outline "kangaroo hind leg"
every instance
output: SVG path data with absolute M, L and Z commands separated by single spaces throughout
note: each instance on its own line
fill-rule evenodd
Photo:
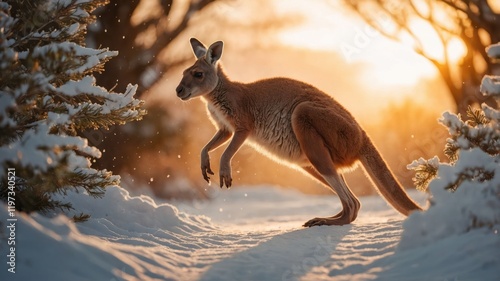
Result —
M 302 169 L 314 178 L 316 179 L 327 187 L 330 188 L 335 194 L 335 190 L 331 188 L 329 184 L 323 177 L 314 167 L 310 166 L 305 166 L 307 167 L 302 167 Z M 342 209 L 339 213 L 331 217 L 333 218 L 337 218 L 342 216 L 343 212 L 343 210 Z
M 323 225 L 343 225 L 348 224 L 355 220 L 360 209 L 361 205 L 359 201 L 356 197 L 351 191 L 343 179 L 344 178 L 340 175 L 334 169 L 328 172 L 323 176 L 328 183 L 328 185 L 334 192 L 338 194 L 340 200 L 342 205 L 342 210 L 337 214 L 333 216 L 329 217 L 317 217 L 312 219 L 308 221 L 303 226 L 308 227 Z
M 337 171 L 332 157 L 334 157 L 324 140 L 324 136 L 320 132 L 314 125 L 314 120 L 320 116 L 316 116 L 317 109 L 307 106 L 300 106 L 294 111 L 292 122 L 294 131 L 302 150 L 313 167 L 304 167 L 305 170 L 333 190 L 338 195 L 342 205 L 342 211 L 335 216 L 322 218 L 314 218 L 305 223 L 304 226 L 309 227 L 319 225 L 341 225 L 348 224 L 355 220 L 360 207 L 360 202 L 348 187 L 343 178 Z M 326 128 L 324 129 L 332 130 L 332 128 Z

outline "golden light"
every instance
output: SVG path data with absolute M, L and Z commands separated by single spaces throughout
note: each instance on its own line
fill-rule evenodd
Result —
M 439 61 L 440 62 L 445 62 L 446 56 L 448 61 L 452 63 L 457 63 L 462 59 L 466 52 L 466 48 L 463 42 L 456 37 L 446 38 L 445 39 L 444 45 L 437 32 L 429 22 L 419 19 L 410 20 L 410 28 L 418 39 L 418 43 L 407 34 L 402 36 L 402 41 L 406 44 L 412 47 L 416 47 L 422 50 L 423 54 L 428 57 Z
M 281 0 L 275 0 L 279 11 L 300 13 L 304 20 L 302 24 L 282 31 L 279 38 L 282 43 L 295 47 L 313 50 L 336 52 L 341 55 L 348 64 L 364 64 L 363 70 L 359 74 L 360 79 L 365 83 L 378 87 L 397 86 L 411 86 L 419 82 L 423 77 L 434 77 L 438 73 L 430 63 L 403 44 L 398 43 L 390 40 L 353 15 L 343 6 L 334 7 L 326 5 L 324 1 L 310 2 L 302 8 L 298 5 L 290 5 Z M 401 98 L 401 94 L 397 91 L 385 91 L 386 95 L 395 98 Z M 439 42 L 433 39 L 434 45 L 429 48 L 438 55 L 436 47 Z
M 500 13 L 500 1 L 496 0 L 489 0 L 487 1 L 489 5 L 490 5 L 493 11 L 493 12 L 498 13 Z
M 400 55 L 391 59 L 384 56 L 373 57 L 370 66 L 362 77 L 364 81 L 372 85 L 381 87 L 385 86 L 400 87 L 405 87 L 417 85 L 423 78 L 430 78 L 436 76 L 437 72 L 433 65 L 409 52 L 405 55 L 403 51 Z M 388 97 L 397 98 L 399 99 L 404 98 L 399 91 L 386 91 L 385 94 Z
M 447 47 L 449 59 L 451 62 L 458 63 L 466 54 L 467 50 L 465 45 L 463 41 L 457 38 L 453 38 L 448 42 Z
M 302 23 L 296 26 L 281 31 L 279 35 L 279 40 L 284 43 L 292 46 L 314 50 L 324 50 L 329 51 L 334 50 L 340 46 L 340 43 L 346 41 L 348 36 L 350 36 L 350 30 L 339 28 L 338 27 L 348 23 L 349 25 L 353 23 L 353 19 L 334 8 L 338 5 L 328 4 L 328 1 L 310 1 L 304 4 L 304 1 L 282 0 L 274 0 L 275 10 L 279 13 L 288 14 L 286 13 L 296 14 L 302 18 Z

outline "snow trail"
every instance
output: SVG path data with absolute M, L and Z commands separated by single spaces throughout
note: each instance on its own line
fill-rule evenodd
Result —
M 305 221 L 315 216 L 327 216 L 337 212 L 340 204 L 335 196 L 313 196 L 266 186 L 213 191 L 214 201 L 196 204 L 160 203 L 146 196 L 134 197 L 120 187 L 109 188 L 104 199 L 97 200 L 81 194 L 68 194 L 66 199 L 73 202 L 77 210 L 90 213 L 92 217 L 88 222 L 76 224 L 70 223 L 66 217 L 20 216 L 17 227 L 16 275 L 0 270 L 0 280 L 243 280 L 443 280 L 457 276 L 459 280 L 471 280 L 463 277 L 481 276 L 483 280 L 496 280 L 500 273 L 500 262 L 495 256 L 500 246 L 498 235 L 492 238 L 491 233 L 477 232 L 470 233 L 481 242 L 471 245 L 469 236 L 457 236 L 440 243 L 407 250 L 399 250 L 397 246 L 401 236 L 403 217 L 386 204 L 379 196 L 361 197 L 363 207 L 357 220 L 351 225 L 336 227 L 327 226 L 308 228 L 300 227 Z M 0 220 L 5 221 L 7 213 L 5 208 L 0 208 Z M 424 196 L 413 192 L 412 197 L 423 203 Z M 1 242 L 2 255 L 5 259 L 5 241 Z M 460 247 L 458 251 L 453 251 L 455 244 Z
M 333 251 L 331 256 L 327 260 L 311 269 L 301 280 L 331 280 L 333 277 L 336 280 L 372 280 L 384 269 L 373 265 L 376 261 L 394 253 L 398 241 L 401 233 L 401 220 L 395 220 L 370 222 L 367 220 L 353 225 L 352 230 L 341 240 Z

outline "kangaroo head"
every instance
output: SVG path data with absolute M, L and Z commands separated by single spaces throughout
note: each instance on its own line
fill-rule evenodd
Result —
M 207 94 L 213 91 L 219 82 L 219 78 L 217 74 L 217 61 L 221 58 L 223 47 L 223 41 L 218 41 L 214 43 L 207 49 L 201 42 L 194 38 L 191 38 L 190 41 L 194 54 L 197 59 L 194 64 L 183 72 L 183 77 L 176 89 L 177 96 L 183 100 L 187 100 L 191 98 Z

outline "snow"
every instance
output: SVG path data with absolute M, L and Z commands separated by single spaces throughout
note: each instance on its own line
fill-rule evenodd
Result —
M 73 5 L 75 5 L 78 7 L 76 9 L 72 9 L 72 17 L 77 18 L 84 18 L 89 16 L 90 15 L 79 7 L 77 6 L 82 6 L 89 3 L 91 1 L 89 0 L 80 0 L 76 1 L 72 0 L 50 0 L 46 2 L 44 6 L 43 4 L 40 8 L 45 10 L 48 13 L 52 13 L 56 10 L 63 9 L 67 8 Z
M 455 275 L 452 279 L 479 280 L 499 280 L 500 244 L 500 237 L 498 233 L 500 229 L 500 161 L 498 137 L 499 127 L 499 112 L 483 103 L 484 117 L 489 122 L 473 125 L 468 121 L 463 121 L 457 114 L 445 112 L 439 122 L 446 126 L 452 138 L 447 139 L 448 148 L 456 149 L 458 156 L 450 163 L 441 163 L 434 158 L 432 166 L 437 170 L 437 176 L 429 183 L 428 188 L 431 195 L 430 200 L 430 207 L 424 212 L 418 212 L 411 214 L 403 224 L 403 231 L 396 256 L 402 256 L 404 252 L 424 249 L 428 249 L 426 255 L 421 257 L 413 256 L 418 267 L 425 266 L 431 266 L 441 271 L 444 265 L 455 267 Z M 476 257 L 475 261 L 451 260 L 442 253 L 453 251 L 456 256 Z M 407 167 L 415 169 L 430 163 L 420 158 Z M 486 94 L 493 93 L 485 90 L 485 79 L 483 79 L 482 91 Z M 427 259 L 433 252 L 438 258 L 431 261 Z M 480 272 L 480 277 L 470 271 L 471 267 Z M 421 280 L 433 279 L 429 276 L 420 276 Z
M 500 124 L 500 111 L 494 109 L 486 104 L 482 104 L 482 108 L 486 118 L 490 119 L 496 125 Z
M 0 163 L 7 163 L 20 164 L 25 167 L 30 167 L 35 173 L 47 171 L 50 168 L 55 166 L 65 157 L 71 157 L 72 162 L 69 166 L 74 167 L 80 164 L 84 163 L 84 165 L 78 167 L 86 168 L 90 166 L 88 158 L 78 155 L 72 150 L 66 150 L 63 154 L 57 148 L 73 147 L 79 151 L 96 158 L 100 157 L 101 153 L 97 148 L 88 146 L 88 142 L 85 138 L 50 134 L 50 126 L 45 123 L 39 123 L 38 126 L 26 131 L 20 138 L 13 141 L 7 145 L 0 146 Z M 0 178 L 6 174 L 6 168 L 0 171 Z M 46 149 L 50 146 L 55 149 Z
M 76 23 L 73 24 L 69 26 L 65 27 L 61 29 L 56 29 L 52 31 L 48 32 L 46 31 L 34 32 L 31 37 L 38 39 L 38 40 L 43 39 L 47 40 L 48 39 L 56 39 L 62 36 L 62 35 L 69 36 L 74 35 L 80 28 L 80 24 Z
M 499 76 L 495 76 L 485 75 L 482 80 L 480 90 L 482 93 L 490 95 L 500 95 L 500 80 Z
M 425 159 L 421 157 L 417 160 L 414 160 L 411 164 L 407 165 L 407 169 L 411 170 L 416 169 L 420 166 L 423 165 L 429 165 L 437 169 L 439 165 L 439 157 L 435 156 L 434 157 L 428 160 L 425 160 Z
M 494 231 L 500 230 L 500 165 L 498 161 L 492 161 L 490 156 L 478 148 L 468 150 L 461 150 L 458 161 L 453 166 L 446 164 L 441 164 L 438 171 L 438 176 L 429 185 L 433 205 L 426 212 L 413 214 L 405 222 L 405 232 L 403 233 L 401 247 L 410 248 L 431 244 L 435 241 L 451 235 L 462 234 L 482 225 L 490 227 Z M 460 179 L 459 172 L 480 170 L 484 173 L 494 174 L 492 179 L 484 181 Z M 459 188 L 452 193 L 443 188 L 456 182 L 460 182 Z
M 15 100 L 12 96 L 5 94 L 5 92 L 0 90 L 0 126 L 2 126 L 6 127 L 10 126 L 14 127 L 16 123 L 13 119 L 8 116 L 7 111 L 8 108 L 16 105 Z
M 82 74 L 87 72 L 110 58 L 118 55 L 118 51 L 109 51 L 109 49 L 96 49 L 84 47 L 73 42 L 54 42 L 46 45 L 34 47 L 32 51 L 27 51 L 19 52 L 19 57 L 25 58 L 29 53 L 34 59 L 49 56 L 53 54 L 63 53 L 62 58 L 57 61 L 52 62 L 55 63 L 61 63 L 67 60 L 73 60 L 78 63 L 78 67 L 73 67 L 65 71 L 66 74 L 70 76 L 78 74 Z M 69 34 L 74 31 L 75 26 L 72 25 L 65 29 L 66 34 Z M 44 37 L 40 34 L 38 34 L 39 37 Z M 60 35 L 56 33 L 53 35 Z
M 164 202 L 144 195 L 132 196 L 123 188 L 111 186 L 102 199 L 94 199 L 83 193 L 67 193 L 65 200 L 72 201 L 76 210 L 91 214 L 89 221 L 75 224 L 62 215 L 49 218 L 36 214 L 30 217 L 16 212 L 16 274 L 6 271 L 6 241 L 2 238 L 0 246 L 4 265 L 0 273 L 0 280 L 374 280 L 497 280 L 500 275 L 500 240 L 497 229 L 480 229 L 450 236 L 415 247 L 398 247 L 404 218 L 385 203 L 379 196 L 361 197 L 362 207 L 359 218 L 352 224 L 347 226 L 302 228 L 301 224 L 312 217 L 335 214 L 340 208 L 338 197 L 305 195 L 297 192 L 268 186 L 246 187 L 227 189 L 210 188 L 213 200 L 192 203 Z M 424 205 L 425 194 L 412 192 L 411 196 Z M 5 205 L 0 210 L 0 223 L 6 222 L 7 211 Z
M 110 93 L 104 88 L 96 85 L 96 80 L 94 76 L 86 76 L 78 81 L 70 80 L 59 87 L 52 87 L 52 90 L 63 95 L 70 97 L 74 97 L 80 95 L 88 95 L 101 98 L 104 98 L 104 102 L 100 104 L 88 102 L 82 102 L 75 106 L 71 104 L 65 104 L 65 106 L 68 111 L 69 115 L 78 115 L 83 109 L 89 109 L 93 112 L 103 114 L 109 114 L 119 112 L 121 117 L 125 118 L 129 118 L 140 115 L 137 110 L 127 110 L 123 111 L 124 108 L 129 107 L 137 107 L 142 102 L 134 98 L 137 89 L 137 85 L 127 85 L 126 91 L 123 94 L 119 93 Z
M 486 51 L 488 55 L 491 59 L 500 59 L 500 42 L 491 45 L 486 48 Z
M 82 94 L 86 94 L 91 95 L 97 97 L 107 97 L 110 93 L 104 88 L 96 85 L 96 78 L 93 76 L 84 76 L 81 80 L 77 81 L 71 80 L 57 88 L 54 88 L 54 90 L 69 97 L 77 96 Z
M 481 92 L 486 95 L 499 96 L 500 94 L 500 77 L 493 75 L 485 75 L 482 80 L 480 88 Z M 500 62 L 500 42 L 487 46 L 486 51 L 487 55 L 491 58 L 493 62 Z

